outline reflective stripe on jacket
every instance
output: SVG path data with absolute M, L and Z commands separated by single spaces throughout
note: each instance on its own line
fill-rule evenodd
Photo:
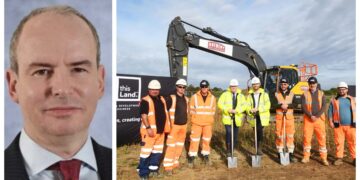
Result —
M 312 114 L 312 98 L 310 90 L 309 91 L 305 91 L 304 93 L 305 101 L 305 107 L 307 110 L 308 111 Z M 324 95 L 324 94 L 321 90 L 317 90 L 318 92 L 318 99 L 319 109 L 321 109 L 322 103 L 322 99 Z M 325 113 L 323 113 L 320 117 L 321 120 L 325 121 Z M 304 120 L 311 120 L 311 117 L 308 117 L 308 116 L 304 114 Z
M 270 121 L 270 108 L 271 104 L 268 93 L 265 92 L 264 89 L 260 88 L 259 91 L 260 94 L 258 108 L 260 118 L 262 126 L 268 126 Z M 255 126 L 255 117 L 250 111 L 254 106 L 255 103 L 253 101 L 252 94 L 254 94 L 254 93 L 253 89 L 250 89 L 249 94 L 247 97 L 248 107 L 247 111 L 248 117 L 247 121 L 248 119 L 249 124 L 253 127 Z
M 294 95 L 291 91 L 288 96 L 287 94 L 285 97 L 285 100 L 281 92 L 275 92 L 275 96 L 277 100 L 278 104 L 292 104 L 292 102 Z M 283 116 L 283 110 L 282 108 L 278 108 L 277 110 L 276 108 L 276 114 L 275 118 L 279 120 L 282 120 Z M 286 112 L 286 119 L 294 119 L 293 113 L 293 109 L 289 109 L 289 107 Z
M 175 120 L 175 116 L 176 104 L 176 95 L 170 95 L 170 96 L 172 100 L 172 104 L 169 110 L 169 113 L 172 126 L 173 125 Z M 187 114 L 189 111 L 189 101 L 188 97 L 187 97 L 184 95 L 186 101 L 187 107 Z
M 152 129 L 156 131 L 156 123 L 155 110 L 154 103 L 150 96 L 148 95 L 142 98 L 143 100 L 148 102 L 149 106 L 149 110 L 147 119 L 149 124 L 151 128 Z M 165 99 L 161 96 L 159 97 L 164 105 L 166 118 L 164 130 L 165 133 L 169 133 L 170 131 L 170 125 L 169 114 L 167 110 L 166 103 Z M 145 125 L 142 122 L 141 127 L 141 129 L 146 129 Z
M 211 125 L 212 125 L 214 121 L 214 117 L 216 109 L 216 98 L 209 91 L 206 99 L 205 103 L 201 94 L 199 90 L 198 92 L 191 97 L 190 102 L 190 106 L 191 122 L 194 124 L 202 126 Z
M 231 125 L 232 119 L 231 115 L 228 111 L 232 109 L 233 109 L 233 94 L 229 88 L 228 90 L 221 95 L 218 102 L 218 107 L 221 111 L 222 113 L 222 121 L 224 125 Z M 235 117 L 235 122 L 236 126 L 240 126 L 242 125 L 242 121 L 244 117 L 244 113 L 247 109 L 247 104 L 245 96 L 242 94 L 240 89 L 238 89 L 237 92 L 237 103 Z
M 333 116 L 332 115 L 333 122 L 338 123 L 340 123 L 340 119 L 339 104 L 339 100 L 335 98 L 332 98 L 330 102 L 331 104 L 332 102 L 333 109 L 332 114 Z M 350 100 L 351 107 L 352 113 L 352 123 L 355 123 L 356 121 L 356 107 L 354 98 L 348 95 L 348 96 L 344 97 Z

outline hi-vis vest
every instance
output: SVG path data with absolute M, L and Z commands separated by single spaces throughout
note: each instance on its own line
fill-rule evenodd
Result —
M 332 115 L 333 113 L 332 119 L 333 117 L 333 122 L 338 123 L 340 123 L 340 119 L 339 106 L 339 100 L 335 98 L 333 98 L 332 97 L 331 102 L 333 106 L 333 110 Z M 352 113 L 352 123 L 355 123 L 356 119 L 356 109 L 355 102 L 354 98 L 348 95 L 348 96 L 344 97 L 350 100 Z
M 260 118 L 262 127 L 263 126 L 268 126 L 270 121 L 270 109 L 271 103 L 269 97 L 269 95 L 263 90 L 265 89 L 260 88 L 259 91 L 260 95 L 259 99 L 258 108 Z M 249 92 L 249 95 L 247 96 L 248 108 L 247 110 L 248 118 L 247 120 L 252 127 L 256 126 L 255 125 L 255 116 L 251 113 L 250 112 L 251 109 L 255 107 L 253 100 L 252 95 L 254 92 L 252 88 Z
M 291 91 L 288 96 L 287 94 L 285 98 L 285 100 L 281 92 L 275 92 L 275 96 L 277 99 L 278 104 L 292 104 L 292 102 L 294 95 Z M 282 120 L 283 116 L 283 110 L 282 108 L 278 108 L 277 110 L 276 108 L 276 117 L 274 117 L 278 120 Z M 288 107 L 286 114 L 286 119 L 294 119 L 293 113 L 293 109 L 289 109 Z
M 155 135 L 157 131 L 156 123 L 155 110 L 154 103 L 150 96 L 148 95 L 142 98 L 143 100 L 148 102 L 149 106 L 148 118 L 148 122 L 151 128 L 154 131 Z M 162 96 L 159 97 L 164 105 L 166 118 L 164 130 L 164 133 L 169 133 L 170 131 L 170 123 L 169 116 L 166 105 L 166 102 Z M 141 130 L 146 130 L 146 128 L 144 124 L 142 122 L 141 126 Z
M 170 119 L 171 121 L 171 125 L 173 125 L 175 121 L 175 117 L 176 103 L 176 95 L 170 95 L 170 96 L 172 100 L 172 104 L 169 110 Z M 189 107 L 188 105 L 189 101 L 188 97 L 187 97 L 184 95 L 186 101 L 187 107 L 187 114 L 189 111 Z
M 197 93 L 192 96 L 190 102 L 190 106 L 191 122 L 194 124 L 202 126 L 211 125 L 212 125 L 214 121 L 214 117 L 216 109 L 216 99 L 209 91 L 207 97 L 205 102 L 204 103 L 203 98 L 199 90 Z
M 310 91 L 309 89 L 309 91 L 305 91 L 304 93 L 305 101 L 305 107 L 308 111 L 312 113 L 312 97 Z M 317 90 L 318 92 L 318 99 L 319 109 L 321 109 L 322 103 L 322 98 L 324 94 L 321 90 Z M 304 120 L 310 120 L 311 122 L 311 117 L 308 117 L 304 112 Z M 321 120 L 325 121 L 325 113 L 323 113 L 320 117 Z
M 231 125 L 232 119 L 231 115 L 228 111 L 232 109 L 233 109 L 233 94 L 229 88 L 228 90 L 221 95 L 218 102 L 218 108 L 221 110 L 222 114 L 222 121 L 224 125 Z M 247 103 L 244 95 L 242 94 L 240 89 L 238 89 L 237 92 L 237 103 L 235 117 L 235 122 L 236 126 L 240 126 L 242 125 L 242 121 L 244 117 L 244 111 L 246 111 L 247 107 Z

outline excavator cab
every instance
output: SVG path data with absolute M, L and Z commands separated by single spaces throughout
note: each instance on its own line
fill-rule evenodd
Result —
M 269 68 L 265 71 L 263 79 L 264 79 L 264 83 L 263 81 L 265 91 L 269 93 L 271 104 L 275 104 L 277 101 L 276 102 L 275 92 L 277 92 L 278 91 L 280 86 L 279 82 L 282 78 L 286 78 L 289 82 L 289 89 L 295 93 L 293 94 L 298 94 L 294 92 L 294 88 L 297 84 L 299 81 L 298 70 L 296 65 L 290 65 L 288 66 L 273 66 Z M 299 99 L 300 101 L 294 103 L 299 104 L 301 103 L 301 98 L 299 95 L 299 98 L 295 97 L 295 99 Z

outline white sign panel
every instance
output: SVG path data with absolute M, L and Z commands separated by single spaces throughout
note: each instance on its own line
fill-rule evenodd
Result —
M 230 56 L 234 55 L 233 54 L 233 46 L 228 44 L 218 42 L 214 41 L 204 40 L 205 39 L 200 39 L 199 44 L 199 46 L 210 50 L 213 51 L 224 54 Z

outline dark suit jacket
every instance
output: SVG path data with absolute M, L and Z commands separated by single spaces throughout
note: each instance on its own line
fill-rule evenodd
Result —
M 5 180 L 28 180 L 29 178 L 25 168 L 23 156 L 22 156 L 19 145 L 20 133 L 19 133 L 10 145 L 6 148 L 5 153 Z M 101 180 L 112 180 L 112 153 L 111 149 L 105 147 L 100 145 L 93 139 L 91 139 L 93 144 L 94 151 L 98 168 L 98 172 L 100 176 Z

